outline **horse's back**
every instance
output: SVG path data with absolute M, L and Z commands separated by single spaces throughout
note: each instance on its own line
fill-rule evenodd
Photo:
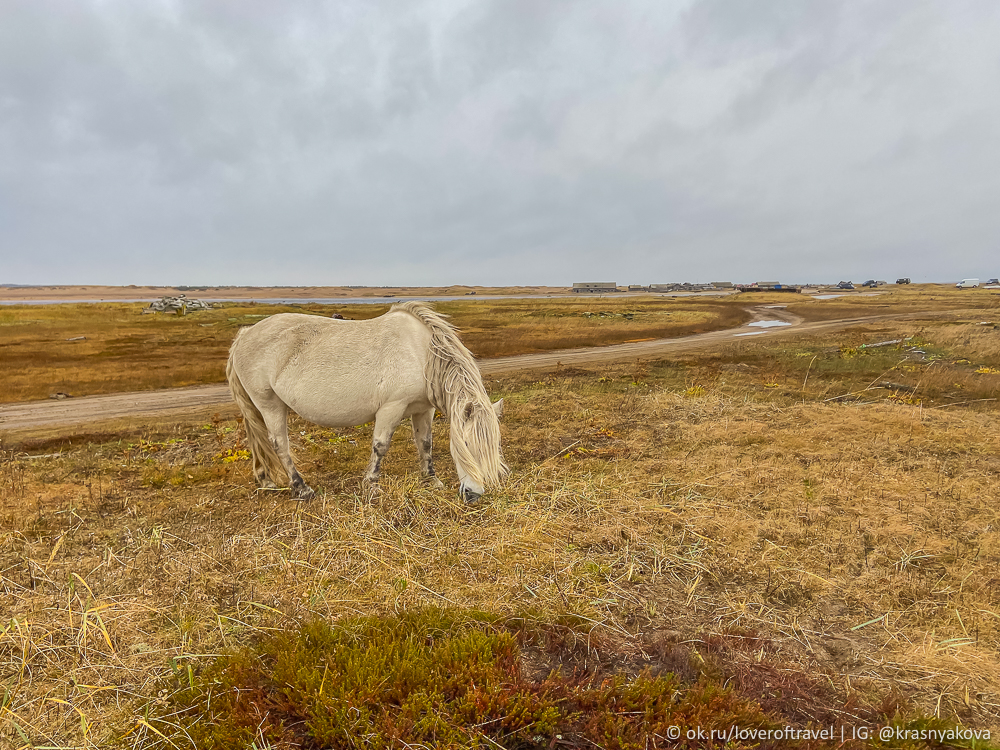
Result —
M 272 316 L 241 332 L 233 347 L 234 366 L 248 391 L 269 396 L 271 392 L 306 419 L 331 426 L 346 426 L 370 421 L 383 404 L 397 400 L 418 403 L 420 409 L 429 406 L 424 374 L 430 345 L 430 333 L 419 320 L 404 312 L 391 312 L 380 317 L 362 321 L 338 320 L 308 314 L 286 313 Z

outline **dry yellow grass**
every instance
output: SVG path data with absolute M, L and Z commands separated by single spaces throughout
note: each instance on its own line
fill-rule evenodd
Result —
M 95 305 L 74 304 L 68 305 L 14 306 L 0 308 L 0 341 L 4 354 L 4 376 L 0 384 L 0 401 L 19 401 L 45 397 L 58 391 L 75 396 L 217 382 L 224 377 L 224 354 L 240 318 L 248 311 L 237 310 L 234 316 L 221 310 L 180 317 L 172 315 L 140 315 L 141 305 L 111 303 Z
M 140 315 L 142 304 L 108 303 L 0 307 L 0 345 L 4 358 L 4 376 L 0 382 L 0 403 L 42 398 L 61 392 L 76 396 L 223 382 L 226 356 L 236 330 L 275 313 L 294 311 L 326 315 L 336 312 L 357 320 L 384 314 L 389 304 L 284 306 L 248 303 L 228 303 L 215 309 L 181 317 L 173 314 Z M 466 300 L 439 304 L 439 309 L 451 315 L 473 353 L 481 357 L 614 343 L 629 340 L 676 336 L 731 327 L 750 318 L 742 306 L 715 300 L 606 300 L 594 299 Z
M 774 303 L 786 303 L 789 310 L 810 320 L 828 320 L 870 315 L 888 312 L 899 313 L 936 309 L 961 309 L 1000 310 L 1000 292 L 987 289 L 959 290 L 947 285 L 925 284 L 919 285 L 881 287 L 876 292 L 856 292 L 840 293 L 830 290 L 829 295 L 839 295 L 828 299 L 814 299 L 808 296 L 771 294 L 766 296 Z
M 1000 391 L 1000 325 L 973 317 L 969 319 L 918 321 L 882 325 L 872 324 L 846 330 L 838 337 L 839 345 L 830 347 L 821 339 L 801 337 L 765 357 L 756 356 L 751 349 L 741 351 L 737 348 L 716 356 L 717 362 L 729 356 L 739 358 L 745 367 L 752 367 L 761 374 L 757 384 L 782 389 L 787 394 L 803 391 L 806 383 L 817 397 L 827 401 L 846 401 L 869 403 L 883 399 L 888 391 L 895 402 L 935 409 L 958 405 L 973 409 L 993 409 Z
M 223 382 L 225 356 L 236 329 L 279 311 L 303 311 L 327 315 L 336 312 L 351 318 L 367 318 L 384 313 L 389 304 L 282 306 L 244 302 L 227 303 L 213 310 L 179 317 L 170 314 L 140 315 L 141 304 L 120 303 L 1 306 L 0 311 L 0 349 L 3 353 L 5 375 L 0 382 L 0 403 L 43 398 L 61 392 L 76 396 Z M 935 286 L 893 289 L 875 296 L 850 295 L 822 301 L 791 294 L 751 294 L 717 298 L 674 298 L 659 296 L 620 298 L 540 298 L 497 300 L 467 298 L 437 304 L 463 332 L 465 342 L 478 357 L 489 357 L 675 336 L 734 327 L 750 319 L 746 308 L 762 304 L 780 304 L 809 321 L 963 306 L 979 307 L 985 316 L 994 313 L 1000 298 L 987 289 L 960 293 Z
M 219 650 L 313 614 L 329 618 L 391 612 L 432 604 L 551 616 L 570 611 L 588 619 L 616 654 L 643 655 L 664 638 L 707 655 L 716 637 L 743 632 L 761 648 L 732 654 L 735 674 L 804 675 L 831 688 L 826 703 L 849 723 L 855 706 L 900 693 L 926 713 L 955 717 L 968 725 L 1000 729 L 1000 519 L 994 498 L 1000 466 L 1000 414 L 991 402 L 940 408 L 903 402 L 888 389 L 857 389 L 885 364 L 872 354 L 841 358 L 839 351 L 911 330 L 864 327 L 831 339 L 777 346 L 759 340 L 679 361 L 513 376 L 489 382 L 491 393 L 507 397 L 506 455 L 514 470 L 507 485 L 476 510 L 417 484 L 415 453 L 402 430 L 385 464 L 383 493 L 366 496 L 358 483 L 369 451 L 367 429 L 333 431 L 294 423 L 303 473 L 323 493 L 312 505 L 296 504 L 283 492 L 254 492 L 236 421 L 149 429 L 143 440 L 112 441 L 61 450 L 59 440 L 35 446 L 34 455 L 8 450 L 0 467 L 0 676 L 5 690 L 0 733 L 3 742 L 100 747 L 120 735 L 127 746 L 154 747 L 171 727 L 156 705 Z M 435 424 L 439 474 L 452 488 L 457 481 L 444 449 L 447 430 Z M 952 359 L 961 357 L 961 338 L 940 343 Z M 829 401 L 836 390 L 863 394 L 859 400 Z M 818 367 L 820 352 L 830 350 L 829 369 Z
M 437 303 L 436 308 L 449 315 L 462 332 L 463 340 L 478 357 L 490 357 L 661 338 L 668 338 L 735 327 L 751 319 L 745 301 L 741 305 L 736 299 L 696 298 L 623 298 L 597 299 L 585 297 L 542 301 L 528 300 L 480 301 L 476 303 Z

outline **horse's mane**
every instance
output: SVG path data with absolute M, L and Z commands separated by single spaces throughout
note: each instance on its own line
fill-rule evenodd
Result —
M 501 453 L 499 421 L 483 385 L 480 371 L 471 352 L 461 343 L 455 327 L 444 316 L 417 300 L 393 304 L 389 311 L 405 311 L 420 320 L 431 332 L 431 355 L 426 366 L 425 377 L 429 385 L 432 404 L 450 418 L 452 449 L 473 480 L 486 487 L 498 484 L 500 479 L 508 470 Z

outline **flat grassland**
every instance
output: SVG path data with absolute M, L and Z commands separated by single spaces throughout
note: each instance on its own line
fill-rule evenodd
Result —
M 223 382 L 227 350 L 237 329 L 279 312 L 301 312 L 324 315 L 338 313 L 353 319 L 372 318 L 387 311 L 389 304 L 278 305 L 250 302 L 219 303 L 215 309 L 181 316 L 170 314 L 141 315 L 141 303 L 113 303 L 0 306 L 0 350 L 5 374 L 0 383 L 0 403 L 25 401 L 62 393 L 79 396 Z M 458 300 L 436 303 L 435 308 L 450 315 L 472 352 L 481 358 L 679 336 L 735 327 L 749 320 L 748 307 L 761 304 L 785 304 L 790 311 L 810 321 L 879 314 L 986 305 L 1000 298 L 983 289 L 961 293 L 929 287 L 896 289 L 874 296 L 851 295 L 822 301 L 785 294 L 761 294 L 695 298 L 638 297 L 481 300 Z
M 76 396 L 223 382 L 227 351 L 237 330 L 275 313 L 294 312 L 327 315 L 338 313 L 353 319 L 367 319 L 385 313 L 389 304 L 281 305 L 248 302 L 221 304 L 214 309 L 181 316 L 173 314 L 141 314 L 141 303 L 68 304 L 0 307 L 0 346 L 6 374 L 0 384 L 0 403 L 44 398 L 59 391 Z M 435 308 L 449 315 L 463 333 L 463 340 L 477 356 L 486 357 L 675 336 L 734 327 L 750 318 L 744 307 L 710 298 L 695 300 L 616 299 L 601 299 L 459 301 L 436 303 Z
M 674 360 L 510 375 L 486 381 L 492 396 L 507 399 L 503 441 L 512 475 L 476 509 L 457 502 L 445 421 L 436 421 L 437 467 L 449 490 L 433 491 L 417 482 L 415 450 L 402 429 L 384 465 L 383 491 L 372 495 L 359 484 L 369 452 L 370 427 L 332 431 L 294 420 L 299 468 L 321 496 L 311 504 L 294 503 L 284 491 L 255 492 L 240 425 L 226 414 L 202 423 L 175 421 L 128 427 L 90 443 L 69 437 L 5 447 L 0 473 L 0 745 L 95 747 L 248 747 L 371 746 L 666 747 L 669 726 L 838 727 L 836 741 L 799 741 L 800 747 L 869 746 L 864 740 L 840 742 L 839 728 L 893 724 L 908 731 L 962 727 L 1000 731 L 1000 408 L 1000 312 L 992 295 L 959 298 L 976 311 L 959 319 L 862 324 L 836 335 L 770 341 L 750 339 Z M 228 308 L 209 318 L 138 320 L 165 337 L 207 330 L 217 353 L 245 314 Z M 476 330 L 503 342 L 504 316 L 516 324 L 518 310 L 496 302 L 477 319 L 447 305 L 474 343 Z M 788 303 L 807 319 L 830 302 L 860 317 L 887 297 Z M 637 311 L 602 301 L 551 319 L 594 322 L 579 313 Z M 741 740 L 729 747 L 782 747 L 796 743 Z M 900 298 L 899 312 L 938 300 Z M 934 741 L 912 740 L 887 747 L 940 747 Z M 626 328 L 639 316 L 597 318 Z
M 192 298 L 257 300 L 264 299 L 350 298 L 458 296 L 471 295 L 567 295 L 567 287 L 522 286 L 494 287 L 455 285 L 443 287 L 388 287 L 317 286 L 307 287 L 277 286 L 266 287 L 244 286 L 110 286 L 92 285 L 64 286 L 0 286 L 0 300 L 56 300 L 107 301 L 141 299 L 151 300 L 159 297 L 183 294 Z

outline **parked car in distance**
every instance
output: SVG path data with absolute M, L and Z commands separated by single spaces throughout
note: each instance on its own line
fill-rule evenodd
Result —
M 972 288 L 978 288 L 979 284 L 979 279 L 964 279 L 957 283 L 956 287 L 961 289 Z
M 905 277 L 897 279 L 895 283 L 898 285 L 909 284 L 911 283 L 911 279 L 907 277 Z
M 837 284 L 836 288 L 839 289 L 852 290 L 855 288 L 852 282 L 848 281 L 842 281 Z
M 992 279 L 987 280 L 986 284 L 989 285 L 995 285 L 1000 284 L 1000 279 L 994 278 L 990 278 Z
M 875 280 L 871 279 L 862 283 L 863 288 L 864 287 L 875 287 L 877 286 L 877 282 Z

